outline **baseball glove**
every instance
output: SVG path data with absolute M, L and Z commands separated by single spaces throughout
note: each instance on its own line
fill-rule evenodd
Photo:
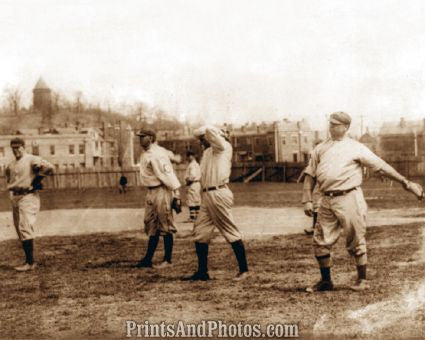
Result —
M 424 190 L 422 186 L 420 184 L 410 181 L 407 180 L 407 181 L 403 183 L 404 188 L 408 191 L 412 192 L 419 200 L 423 199 L 424 195 Z
M 31 186 L 34 191 L 37 190 L 42 190 L 43 188 L 43 186 L 42 181 L 44 177 L 42 176 L 36 176 L 33 180 L 31 184 Z
M 175 197 L 172 199 L 171 208 L 171 209 L 175 211 L 177 214 L 181 213 L 182 209 L 182 205 L 181 200 L 180 198 Z

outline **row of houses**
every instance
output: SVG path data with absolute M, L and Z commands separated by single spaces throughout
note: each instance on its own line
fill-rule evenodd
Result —
M 253 123 L 244 125 L 239 127 L 234 127 L 225 123 L 222 128 L 230 133 L 230 141 L 234 149 L 233 156 L 233 162 L 278 162 L 301 163 L 307 161 L 309 153 L 318 142 L 326 138 L 326 131 L 312 130 L 307 122 L 304 120 L 294 122 L 285 119 L 269 124 L 265 123 L 257 124 Z M 158 135 L 158 143 L 176 153 L 184 154 L 189 150 L 193 151 L 198 154 L 201 154 L 200 144 L 193 136 L 191 131 L 184 131 L 180 133 L 164 131 Z
M 18 136 L 24 139 L 26 151 L 35 155 L 39 155 L 50 162 L 55 165 L 56 169 L 82 169 L 86 168 L 91 169 L 113 169 L 122 166 L 128 168 L 134 166 L 134 143 L 133 131 L 129 128 L 125 128 L 120 122 L 119 130 L 105 124 L 100 128 L 87 127 L 79 128 L 27 129 L 19 129 L 12 135 L 0 135 L 0 170 L 4 170 L 7 164 L 13 157 L 12 151 L 10 147 L 10 140 Z

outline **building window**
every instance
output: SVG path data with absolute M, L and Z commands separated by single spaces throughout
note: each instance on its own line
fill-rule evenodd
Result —
M 111 158 L 111 167 L 114 167 L 114 160 L 115 159 Z
M 0 147 L 0 157 L 5 157 L 5 151 L 4 147 Z
M 298 136 L 292 136 L 291 139 L 291 143 L 294 144 L 298 144 Z
M 84 144 L 80 144 L 79 147 L 79 154 L 85 154 L 85 145 Z
M 50 155 L 55 155 L 55 146 L 54 145 L 50 145 Z
M 282 145 L 285 145 L 286 143 L 286 138 L 284 135 L 282 138 Z
M 32 154 L 35 155 L 39 155 L 39 147 L 37 145 L 33 145 L 32 148 Z
M 260 145 L 260 138 L 255 138 L 255 143 L 257 146 Z
M 98 149 L 99 147 L 99 143 L 97 140 L 95 143 L 95 148 Z
M 74 145 L 69 145 L 69 154 L 73 155 L 75 152 L 75 150 Z
M 83 162 L 81 163 L 80 164 L 80 168 L 85 168 L 85 163 Z
M 298 162 L 298 154 L 297 153 L 293 153 L 293 162 Z

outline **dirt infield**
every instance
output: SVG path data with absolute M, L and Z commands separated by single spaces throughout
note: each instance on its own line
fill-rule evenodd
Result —
M 16 273 L 12 267 L 22 262 L 24 256 L 16 239 L 1 242 L 0 273 L 0 338 L 69 338 L 126 338 L 125 320 L 155 323 L 199 322 L 203 320 L 220 320 L 226 323 L 260 324 L 285 323 L 298 325 L 301 338 L 371 338 L 376 339 L 423 338 L 425 307 L 425 215 L 422 211 L 422 202 L 417 202 L 397 186 L 388 187 L 379 183 L 366 185 L 365 192 L 370 207 L 369 220 L 373 228 L 368 228 L 369 272 L 372 289 L 361 294 L 350 291 L 348 287 L 355 277 L 355 265 L 347 255 L 342 238 L 334 249 L 333 279 L 336 286 L 336 291 L 309 295 L 304 292 L 305 287 L 315 282 L 319 276 L 311 245 L 311 238 L 299 233 L 311 221 L 304 217 L 299 205 L 300 185 L 233 185 L 236 203 L 234 214 L 246 238 L 247 254 L 252 274 L 248 280 L 241 282 L 232 281 L 237 269 L 231 248 L 218 236 L 210 247 L 210 272 L 214 279 L 208 282 L 190 283 L 180 281 L 182 275 L 191 274 L 196 267 L 196 256 L 189 236 L 191 225 L 181 223 L 186 216 L 178 216 L 180 231 L 176 236 L 173 266 L 166 270 L 144 270 L 131 267 L 146 250 L 146 238 L 141 231 L 144 192 L 136 189 L 124 199 L 113 191 L 59 192 L 43 192 L 44 206 L 39 218 L 40 227 L 47 226 L 36 243 L 36 257 L 40 265 L 36 272 Z M 15 238 L 5 196 L 2 197 L 1 232 Z M 163 251 L 161 242 L 153 262 L 160 263 Z
M 423 319 L 424 311 L 423 288 L 425 263 L 415 257 L 423 248 L 422 224 L 371 228 L 368 232 L 371 290 L 361 294 L 347 290 L 355 275 L 354 264 L 350 261 L 341 241 L 335 248 L 333 278 L 336 285 L 336 291 L 309 295 L 302 290 L 319 278 L 311 249 L 311 239 L 303 235 L 276 236 L 260 240 L 248 240 L 246 244 L 252 275 L 250 279 L 242 282 L 232 282 L 236 267 L 231 248 L 219 238 L 210 246 L 210 271 L 215 280 L 201 283 L 190 283 L 179 281 L 182 275 L 191 273 L 197 267 L 192 242 L 184 238 L 177 238 L 175 243 L 174 266 L 166 271 L 130 268 L 145 250 L 146 240 L 133 232 L 125 232 L 118 234 L 95 234 L 82 237 L 44 237 L 37 242 L 37 255 L 40 265 L 37 271 L 23 274 L 14 272 L 11 266 L 19 263 L 22 257 L 16 241 L 5 241 L 1 243 L 3 255 L 0 260 L 0 279 L 2 287 L 0 294 L 0 326 L 2 338 L 125 338 L 125 320 L 174 323 L 178 321 L 195 322 L 202 320 L 221 320 L 228 323 L 235 322 L 267 324 L 275 322 L 297 324 L 302 338 L 318 336 L 328 339 L 334 335 L 351 338 L 381 338 L 420 337 L 423 333 Z M 161 261 L 162 251 L 162 245 L 155 256 L 155 262 Z

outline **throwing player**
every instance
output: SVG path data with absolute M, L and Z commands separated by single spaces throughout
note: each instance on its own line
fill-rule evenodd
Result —
M 173 245 L 173 234 L 177 231 L 172 210 L 173 201 L 177 211 L 180 207 L 179 190 L 180 184 L 175 174 L 170 159 L 170 155 L 168 151 L 156 143 L 156 134 L 154 131 L 145 129 L 140 131 L 136 134 L 140 137 L 140 144 L 143 150 L 140 161 L 140 177 L 142 185 L 147 188 L 144 223 L 146 233 L 149 237 L 148 245 L 146 255 L 138 263 L 135 267 L 152 267 L 152 260 L 159 241 L 159 237 L 162 235 L 164 239 L 164 260 L 157 268 L 167 267 L 171 265 Z
M 41 181 L 45 176 L 53 174 L 53 165 L 37 156 L 26 153 L 24 140 L 20 138 L 13 138 L 10 143 L 15 159 L 10 162 L 6 168 L 6 177 L 12 209 L 14 225 L 18 236 L 22 244 L 25 255 L 25 264 L 21 266 L 16 267 L 15 270 L 23 272 L 36 269 L 36 263 L 34 259 L 34 241 L 36 234 L 34 228 L 37 215 L 40 209 L 40 199 L 38 191 L 42 189 Z
M 363 171 L 361 166 L 367 166 L 396 181 L 402 183 L 405 189 L 412 192 L 420 199 L 423 195 L 423 189 L 417 184 L 409 181 L 364 145 L 348 137 L 347 133 L 351 122 L 351 117 L 342 111 L 331 114 L 329 124 L 330 137 L 314 149 L 305 173 L 303 196 L 304 211 L 309 217 L 313 215 L 312 191 L 316 183 L 322 195 L 322 199 L 318 214 L 318 222 L 314 231 L 314 251 L 319 264 L 321 275 L 321 280 L 311 288 L 307 288 L 308 292 L 333 290 L 333 286 L 330 269 L 331 265 L 331 249 L 338 239 L 342 231 L 345 230 L 346 236 L 346 246 L 349 253 L 354 257 L 357 267 L 358 279 L 350 288 L 356 291 L 361 291 L 369 288 L 369 284 L 366 280 L 367 256 L 365 233 L 366 235 L 366 220 L 367 206 L 361 188 Z
M 188 188 L 187 195 L 187 205 L 189 209 L 190 214 L 190 218 L 188 222 L 195 222 L 196 219 L 199 213 L 201 202 L 201 186 L 200 182 L 201 178 L 201 171 L 200 166 L 197 161 L 195 155 L 194 151 L 188 151 L 186 155 L 189 161 L 189 164 L 186 170 L 185 177 L 186 184 Z
M 214 229 L 217 228 L 232 247 L 239 266 L 239 272 L 235 279 L 240 280 L 245 279 L 248 275 L 248 267 L 246 258 L 244 245 L 239 231 L 234 221 L 231 209 L 233 205 L 233 194 L 228 186 L 231 171 L 232 147 L 223 131 L 215 127 L 203 127 L 195 131 L 195 135 L 200 141 L 204 148 L 200 166 L 201 170 L 202 201 L 199 215 L 194 225 L 194 231 L 195 247 L 198 260 L 198 270 L 191 276 L 184 278 L 184 280 L 196 281 L 200 280 L 205 281 L 210 279 L 208 272 L 208 257 L 209 243 L 213 236 Z

